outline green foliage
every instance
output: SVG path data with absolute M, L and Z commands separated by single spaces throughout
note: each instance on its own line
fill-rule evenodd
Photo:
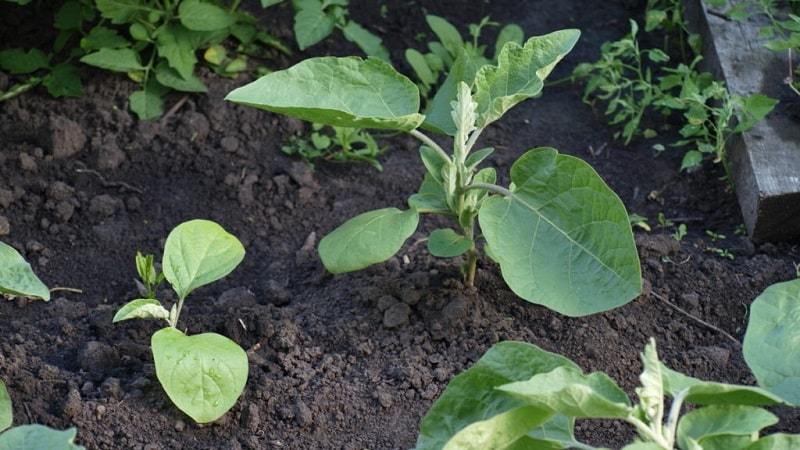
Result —
M 141 119 L 153 119 L 163 114 L 163 95 L 172 90 L 187 92 L 206 92 L 207 88 L 195 74 L 198 62 L 197 52 L 204 49 L 204 60 L 220 75 L 233 76 L 247 69 L 246 55 L 263 55 L 267 48 L 287 52 L 287 48 L 276 39 L 257 27 L 255 18 L 237 9 L 238 1 L 229 6 L 221 0 L 184 0 L 165 2 L 154 0 L 67 0 L 54 16 L 54 26 L 59 32 L 50 54 L 36 48 L 28 50 L 13 48 L 0 52 L 0 69 L 16 75 L 27 75 L 26 79 L 0 95 L 0 100 L 17 95 L 41 83 L 54 96 L 81 96 L 83 91 L 73 60 L 106 70 L 124 73 L 141 87 L 129 97 L 131 110 Z M 235 43 L 235 49 L 231 57 L 222 42 Z M 265 7 L 273 3 L 261 1 Z
M 656 449 L 667 450 L 792 448 L 800 443 L 800 435 L 775 435 L 759 437 L 761 430 L 778 422 L 777 417 L 759 406 L 787 404 L 782 398 L 760 388 L 704 381 L 683 375 L 668 368 L 658 358 L 655 342 L 652 338 L 642 354 L 643 369 L 636 393 L 640 403 L 634 405 L 624 391 L 604 373 L 598 372 L 586 375 L 571 361 L 527 343 L 502 342 L 494 346 L 472 367 L 454 379 L 422 420 L 416 450 L 448 448 L 468 449 L 565 448 L 595 449 L 576 440 L 574 434 L 575 419 L 617 419 L 633 425 L 639 438 L 623 449 L 632 450 Z M 681 415 L 684 402 L 698 405 L 692 411 Z
M 50 301 L 50 291 L 34 273 L 30 266 L 18 252 L 12 247 L 0 241 L 0 294 L 4 294 L 16 296 L 37 297 L 46 301 Z
M 34 424 L 30 425 L 24 425 L 12 428 L 0 434 L 0 448 L 12 450 L 42 449 L 55 450 L 85 450 L 85 447 L 73 443 L 78 431 L 73 428 L 62 431 L 55 430 L 39 424 Z
M 486 58 L 486 46 L 478 44 L 482 29 L 488 26 L 499 26 L 499 23 L 490 21 L 488 17 L 484 17 L 479 24 L 469 24 L 469 31 L 471 41 L 464 41 L 459 31 L 444 18 L 433 15 L 426 15 L 426 21 L 438 40 L 427 43 L 428 52 L 424 54 L 415 49 L 407 49 L 405 53 L 406 60 L 411 67 L 418 81 L 417 84 L 423 97 L 427 98 L 437 88 L 441 81 L 451 70 L 455 62 L 464 51 L 469 59 L 474 60 L 477 67 L 496 63 L 496 60 Z M 500 29 L 494 48 L 494 55 L 498 55 L 506 42 L 513 42 L 522 45 L 524 38 L 524 32 L 518 25 L 510 24 Z
M 477 169 L 493 149 L 472 150 L 483 130 L 519 102 L 540 94 L 544 79 L 578 40 L 578 30 L 564 30 L 528 39 L 524 46 L 508 41 L 499 53 L 496 64 L 470 68 L 469 56 L 463 51 L 424 115 L 419 113 L 419 93 L 416 86 L 386 63 L 374 58 L 313 58 L 232 91 L 227 100 L 328 125 L 364 127 L 405 131 L 421 141 L 420 156 L 427 171 L 417 194 L 410 196 L 408 210 L 389 208 L 368 212 L 350 219 L 320 241 L 319 250 L 323 265 L 334 274 L 354 271 L 391 258 L 416 229 L 421 213 L 448 215 L 458 226 L 458 231 L 449 228 L 434 231 L 427 243 L 431 254 L 446 257 L 466 256 L 463 271 L 469 284 L 473 284 L 479 252 L 476 244 L 482 230 L 488 254 L 498 263 L 510 288 L 524 299 L 547 306 L 565 314 L 582 315 L 612 308 L 633 299 L 641 291 L 641 274 L 628 217 L 620 200 L 586 163 L 548 148 L 533 149 L 523 155 L 511 169 L 512 185 L 508 188 L 497 186 L 494 168 Z M 450 154 L 417 128 L 425 128 L 454 136 L 453 150 Z
M 349 0 L 292 0 L 296 12 L 294 26 L 295 37 L 300 50 L 304 50 L 331 35 L 335 29 L 339 29 L 347 40 L 354 43 L 368 56 L 372 56 L 388 61 L 389 53 L 383 44 L 380 38 L 356 22 L 348 19 L 348 10 Z
M 313 131 L 307 138 L 297 135 L 289 137 L 287 145 L 280 147 L 285 154 L 300 156 L 309 166 L 314 167 L 313 160 L 320 158 L 330 161 L 339 162 L 361 162 L 369 164 L 381 172 L 382 166 L 377 159 L 387 150 L 380 147 L 370 133 L 360 128 L 332 126 L 328 127 L 321 124 L 312 124 Z M 332 135 L 325 131 L 332 131 Z
M 665 51 L 657 48 L 641 49 L 638 36 L 639 25 L 631 19 L 631 34 L 617 41 L 604 43 L 601 47 L 601 57 L 597 62 L 578 64 L 573 73 L 573 79 L 587 79 L 583 100 L 591 104 L 595 98 L 607 103 L 605 112 L 610 124 L 623 126 L 613 135 L 628 144 L 634 137 L 655 138 L 659 132 L 650 128 L 642 129 L 641 122 L 646 113 L 659 113 L 666 117 L 674 113 L 681 115 L 680 139 L 670 145 L 686 149 L 681 169 L 695 168 L 708 156 L 716 162 L 725 163 L 725 145 L 731 135 L 747 131 L 770 112 L 777 102 L 758 93 L 746 97 L 730 94 L 723 82 L 715 80 L 709 72 L 698 72 L 695 68 L 703 57 L 697 56 L 689 63 L 670 64 L 671 58 Z M 647 28 L 651 30 L 662 25 L 678 28 L 682 41 L 687 38 L 694 53 L 699 50 L 699 38 L 684 32 L 685 26 L 680 18 L 680 2 L 670 2 L 674 8 L 670 14 L 662 10 L 649 10 Z
M 235 403 L 244 388 L 248 373 L 247 355 L 235 342 L 214 332 L 188 336 L 176 328 L 185 298 L 195 289 L 226 276 L 242 261 L 245 252 L 241 243 L 216 223 L 204 220 L 193 220 L 178 225 L 168 236 L 165 244 L 162 274 L 158 274 L 154 267 L 151 254 L 145 257 L 137 253 L 137 270 L 150 293 L 154 293 L 162 278 L 166 279 L 178 296 L 178 301 L 168 311 L 155 297 L 134 299 L 123 306 L 113 318 L 113 322 L 136 318 L 165 320 L 169 326 L 156 332 L 151 340 L 157 376 L 164 390 L 176 406 L 197 422 L 202 423 L 214 421 L 227 412 Z
M 753 372 L 760 386 L 796 404 L 800 404 L 800 279 L 772 285 L 753 301 L 750 311 L 750 317 L 743 344 L 743 352 L 745 360 Z

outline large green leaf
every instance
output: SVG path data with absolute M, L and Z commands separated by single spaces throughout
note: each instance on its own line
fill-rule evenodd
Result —
M 506 43 L 497 57 L 497 66 L 484 66 L 478 72 L 475 78 L 475 88 L 474 99 L 478 104 L 477 112 L 479 117 L 476 125 L 481 128 L 498 119 L 508 110 L 518 103 L 539 93 L 543 86 L 543 81 L 558 63 L 574 46 L 581 33 L 574 29 L 558 30 L 547 35 L 531 37 L 522 47 L 513 42 Z
M 50 62 L 51 57 L 39 49 L 33 48 L 26 52 L 20 48 L 13 48 L 0 51 L 0 68 L 7 71 L 12 74 L 28 74 L 40 69 L 48 67 Z
M 194 289 L 217 280 L 229 274 L 243 259 L 245 252 L 244 248 L 237 238 L 223 229 L 220 225 L 210 221 L 198 219 L 182 223 L 173 229 L 166 239 L 163 260 L 163 271 L 164 275 L 182 300 Z
M 356 57 L 323 57 L 307 59 L 286 70 L 271 73 L 228 94 L 227 100 L 327 125 L 350 127 L 388 129 L 408 131 L 417 127 L 425 118 L 419 112 L 419 93 L 415 84 L 409 79 L 395 71 L 388 63 L 376 58 L 361 59 Z
M 12 450 L 44 449 L 53 450 L 86 450 L 83 446 L 74 444 L 74 440 L 77 434 L 77 430 L 73 428 L 61 431 L 52 429 L 40 424 L 18 426 L 10 429 L 0 435 L 0 448 Z
M 632 409 L 629 398 L 605 373 L 597 372 L 585 376 L 580 369 L 568 367 L 558 367 L 549 372 L 537 374 L 527 380 L 510 383 L 499 387 L 498 389 L 524 398 L 528 404 L 558 412 L 575 418 L 613 418 L 624 419 L 629 415 Z
M 800 279 L 776 284 L 769 287 L 752 302 L 750 317 L 743 344 L 743 352 L 745 360 L 753 372 L 760 386 L 784 398 L 794 404 L 800 404 Z
M 248 374 L 248 358 L 243 349 L 232 340 L 215 333 L 209 333 L 187 336 L 175 328 L 168 327 L 156 332 L 152 337 L 151 342 L 157 377 L 168 396 L 178 408 L 200 424 L 216 420 L 233 407 L 244 388 Z
M 527 152 L 515 162 L 511 169 L 512 188 L 509 197 L 494 196 L 487 199 L 479 211 L 479 224 L 494 258 L 500 264 L 502 275 L 511 289 L 522 298 L 570 316 L 586 315 L 614 308 L 629 302 L 640 293 L 642 284 L 639 260 L 626 210 L 621 201 L 588 164 L 574 157 L 559 154 L 553 148 L 539 148 Z
M 12 247 L 0 241 L 0 293 L 4 293 L 17 296 L 27 296 L 38 297 L 46 301 L 50 300 L 50 291 L 34 273 L 31 267 L 17 251 Z
M 11 400 L 3 380 L 0 380 L 0 432 L 1 432 L 11 426 L 13 421 L 13 410 Z
M 527 380 L 535 374 L 549 372 L 559 367 L 567 367 L 579 370 L 577 365 L 563 356 L 548 352 L 532 344 L 508 341 L 495 344 L 471 367 L 454 378 L 439 398 L 427 412 L 420 424 L 419 436 L 416 445 L 417 450 L 437 450 L 442 448 L 451 438 L 471 424 L 489 419 L 497 415 L 526 405 L 525 401 L 494 388 L 511 382 Z M 543 438 L 552 437 L 565 441 L 574 441 L 574 437 L 570 436 L 574 420 L 557 414 L 547 423 L 531 431 L 530 436 Z M 538 419 L 532 417 L 532 425 Z
M 795 450 L 800 448 L 800 435 L 794 434 L 794 435 L 779 433 L 778 433 L 760 438 L 759 440 L 747 447 L 747 450 Z
M 680 419 L 677 429 L 677 442 L 680 448 L 686 449 L 690 448 L 690 442 L 701 445 L 704 450 L 737 450 L 745 447 L 751 443 L 750 436 L 764 428 L 778 422 L 777 416 L 759 407 L 740 405 L 711 405 L 687 413 Z
M 399 251 L 405 240 L 413 234 L 417 227 L 420 215 L 413 209 L 402 211 L 396 208 L 385 208 L 361 214 L 352 218 L 327 235 L 320 241 L 318 250 L 322 261 L 327 270 L 335 274 L 343 273 L 362 269 L 370 265 L 387 260 Z

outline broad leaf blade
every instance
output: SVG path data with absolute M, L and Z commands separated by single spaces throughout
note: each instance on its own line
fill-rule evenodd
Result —
M 338 58 L 334 57 L 309 58 L 288 69 L 268 74 L 261 78 L 228 94 L 227 100 L 317 123 L 346 127 L 389 129 L 408 131 L 417 127 L 425 118 L 419 112 L 419 91 L 412 81 L 395 71 L 388 63 L 376 58 L 361 59 L 356 57 Z
M 165 245 L 163 261 L 163 272 L 165 277 L 173 287 L 180 298 L 184 298 L 194 289 L 217 280 L 229 274 L 242 260 L 245 254 L 244 248 L 237 238 L 223 229 L 220 225 L 210 221 L 197 219 L 182 223 L 173 229 L 168 236 Z
M 483 128 L 500 117 L 508 110 L 518 103 L 539 93 L 543 86 L 543 81 L 556 65 L 574 46 L 581 34 L 578 30 L 569 29 L 557 31 L 543 36 L 531 37 L 522 47 L 513 42 L 506 43 L 497 58 L 497 66 L 484 66 L 478 72 L 475 78 L 475 90 L 474 99 L 478 104 L 478 127 Z
M 233 341 L 216 333 L 207 333 L 190 336 L 185 335 L 175 328 L 169 327 L 158 331 L 152 337 L 151 342 L 157 376 L 166 393 L 177 407 L 198 423 L 204 423 L 214 421 L 226 413 L 235 404 L 243 390 L 248 376 L 248 361 L 246 353 Z
M 429 104 L 425 112 L 425 120 L 421 128 L 435 132 L 452 136 L 455 135 L 456 129 L 451 113 L 452 109 L 451 102 L 456 100 L 458 87 L 462 81 L 471 86 L 479 69 L 485 60 L 472 53 L 462 49 L 448 73 L 444 81 Z
M 396 254 L 407 238 L 413 234 L 417 227 L 420 215 L 413 209 L 402 211 L 396 208 L 385 208 L 364 213 L 352 218 L 323 238 L 320 242 L 318 250 L 324 266 L 331 273 L 338 274 L 362 269 L 370 265 L 384 261 Z
M 751 314 L 743 344 L 743 352 L 745 360 L 753 372 L 760 386 L 786 399 L 794 404 L 800 404 L 800 279 L 769 286 L 751 305 Z
M 493 388 L 512 382 L 526 380 L 538 373 L 549 372 L 558 367 L 569 367 L 578 369 L 577 365 L 563 356 L 548 352 L 532 344 L 508 341 L 499 343 L 490 348 L 474 365 L 454 378 L 439 398 L 428 411 L 421 422 L 419 435 L 416 445 L 417 450 L 439 450 L 458 432 L 473 423 L 491 418 L 498 414 L 526 405 L 525 401 Z M 570 424 L 566 429 L 572 430 L 573 419 L 558 415 L 530 435 L 546 441 L 548 436 L 558 436 L 560 441 L 570 440 L 571 436 L 564 437 L 564 420 Z M 555 425 L 551 433 L 550 423 Z
M 25 296 L 38 297 L 46 301 L 50 301 L 50 291 L 34 273 L 29 263 L 12 247 L 0 241 L 0 293 L 4 293 L 17 296 Z
M 561 413 L 568 416 L 579 418 L 613 418 L 624 419 L 630 414 L 631 408 L 630 401 L 626 394 L 605 373 L 597 372 L 585 376 L 580 369 L 565 367 L 558 367 L 550 372 L 535 375 L 528 380 L 511 383 L 500 386 L 499 390 L 521 397 L 529 404 Z
M 574 157 L 559 154 L 552 148 L 540 148 L 529 151 L 517 160 L 510 170 L 514 187 L 510 197 L 492 196 L 485 201 L 479 212 L 480 226 L 494 257 L 500 265 L 502 274 L 509 287 L 521 298 L 547 307 L 566 315 L 582 316 L 614 308 L 630 301 L 641 292 L 641 274 L 639 260 L 626 210 L 621 201 L 588 164 Z
M 760 438 L 760 439 L 746 448 L 746 450 L 794 450 L 800 447 L 800 435 L 796 434 L 789 435 L 791 434 L 776 433 L 771 435 Z
M 298 1 L 293 1 L 296 11 L 294 19 L 294 33 L 299 49 L 303 50 L 317 43 L 328 36 L 333 32 L 335 25 L 335 17 L 326 13 L 322 7 L 322 3 L 318 0 L 310 0 Z

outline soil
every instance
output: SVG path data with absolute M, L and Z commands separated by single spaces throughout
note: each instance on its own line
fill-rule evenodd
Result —
M 412 449 L 421 418 L 452 377 L 469 367 L 493 344 L 503 340 L 527 341 L 571 358 L 587 371 L 605 371 L 632 395 L 640 369 L 638 355 L 649 337 L 656 337 L 662 359 L 672 368 L 702 379 L 749 384 L 756 383 L 742 358 L 740 345 L 752 300 L 770 284 L 795 278 L 799 242 L 753 243 L 737 233 L 743 221 L 718 164 L 691 173 L 679 172 L 680 150 L 656 155 L 649 140 L 622 146 L 604 120 L 602 105 L 583 104 L 581 84 L 565 83 L 547 87 L 542 97 L 522 104 L 484 134 L 483 144 L 498 148 L 488 163 L 504 174 L 515 158 L 530 147 L 551 146 L 587 160 L 620 196 L 630 212 L 648 217 L 653 231 L 635 230 L 645 282 L 643 295 L 622 308 L 583 318 L 566 317 L 520 299 L 506 288 L 494 263 L 481 259 L 476 289 L 461 284 L 457 261 L 433 259 L 419 240 L 437 224 L 428 219 L 394 259 L 359 272 L 337 276 L 326 274 L 314 249 L 320 238 L 351 216 L 370 209 L 403 205 L 422 179 L 414 140 L 403 136 L 384 137 L 383 173 L 365 165 L 318 162 L 314 170 L 279 151 L 284 138 L 306 127 L 300 122 L 222 101 L 227 92 L 249 81 L 245 76 L 230 81 L 205 73 L 209 95 L 193 95 L 169 117 L 151 122 L 138 122 L 127 109 L 126 98 L 137 87 L 122 76 L 84 68 L 85 97 L 55 100 L 36 89 L 0 105 L 0 239 L 18 249 L 48 286 L 78 290 L 56 290 L 50 303 L 21 299 L 0 302 L 0 372 L 14 404 L 14 424 L 39 423 L 60 429 L 77 426 L 79 443 L 91 449 Z M 161 254 L 165 237 L 175 225 L 195 217 L 215 220 L 243 241 L 248 254 L 233 274 L 194 293 L 186 303 L 180 325 L 191 333 L 214 331 L 235 339 L 249 354 L 251 376 L 234 409 L 213 424 L 197 425 L 172 405 L 155 378 L 148 337 L 161 325 L 143 320 L 111 324 L 116 309 L 137 295 L 135 252 Z M 642 19 L 644 1 L 583 2 L 578 0 L 515 2 L 404 1 L 354 2 L 351 11 L 356 20 L 383 35 L 395 61 L 401 61 L 404 48 L 423 46 L 414 36 L 428 32 L 422 11 L 441 15 L 463 28 L 487 15 L 500 23 L 520 23 L 528 36 L 570 26 L 582 29 L 582 40 L 551 77 L 562 78 L 579 62 L 597 60 L 600 43 L 622 37 L 629 30 L 628 18 Z M 619 448 L 631 439 L 633 430 L 616 422 L 582 421 L 576 426 L 579 438 L 591 444 Z M 283 67 L 308 55 L 356 53 L 338 37 L 274 65 Z M 3 43 L 28 42 L 50 25 L 47 17 L 10 35 L 3 26 Z M 260 13 L 277 34 L 289 40 L 287 9 L 277 14 Z M 797 410 L 779 410 L 783 425 L 772 430 L 800 432 Z M 671 236 L 676 227 L 658 227 L 658 215 L 687 226 L 688 233 L 680 242 Z M 177 104 L 182 95 L 171 94 L 166 105 Z M 721 257 L 713 248 L 726 249 L 733 258 Z M 706 229 L 728 237 L 713 241 Z M 9 14 L 7 23 L 26 23 Z

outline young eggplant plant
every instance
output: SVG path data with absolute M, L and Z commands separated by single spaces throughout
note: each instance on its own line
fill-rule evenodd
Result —
M 213 222 L 205 220 L 192 220 L 179 225 L 170 232 L 165 243 L 163 265 L 163 276 L 175 291 L 179 300 L 168 310 L 152 295 L 162 278 L 153 265 L 153 257 L 137 254 L 137 269 L 147 291 L 146 297 L 133 300 L 122 307 L 113 318 L 113 322 L 136 318 L 164 319 L 169 325 L 154 333 L 151 340 L 157 378 L 169 397 L 177 407 L 198 423 L 212 422 L 222 416 L 234 405 L 244 388 L 248 375 L 248 359 L 244 350 L 230 338 L 214 333 L 205 333 L 189 336 L 177 329 L 178 321 L 186 296 L 195 289 L 226 276 L 242 261 L 245 251 L 238 239 Z
M 271 73 L 228 94 L 227 100 L 327 125 L 397 130 L 408 133 L 421 141 L 420 156 L 427 170 L 418 193 L 408 198 L 409 209 L 387 208 L 364 213 L 349 220 L 320 241 L 319 254 L 326 269 L 335 274 L 358 270 L 392 257 L 417 228 L 421 214 L 440 214 L 452 217 L 459 230 L 447 228 L 431 232 L 427 249 L 436 257 L 465 256 L 464 274 L 469 285 L 474 284 L 480 237 L 484 238 L 486 253 L 499 264 L 505 281 L 518 296 L 568 315 L 586 315 L 620 306 L 634 298 L 641 290 L 640 266 L 627 214 L 621 201 L 587 163 L 547 147 L 526 151 L 511 167 L 511 186 L 497 186 L 494 168 L 477 168 L 492 152 L 492 148 L 474 149 L 483 130 L 518 103 L 541 93 L 544 78 L 573 47 L 581 33 L 577 30 L 562 30 L 531 38 L 521 45 L 509 41 L 497 56 L 497 65 L 478 65 L 468 52 L 462 52 L 423 115 L 419 112 L 420 96 L 417 86 L 386 63 L 374 58 L 334 57 L 310 58 L 286 70 Z M 452 135 L 454 149 L 449 154 L 422 130 Z

